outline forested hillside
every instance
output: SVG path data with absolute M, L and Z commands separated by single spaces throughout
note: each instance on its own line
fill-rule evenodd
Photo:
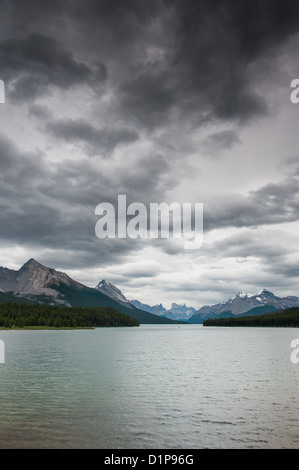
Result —
M 295 307 L 283 311 L 275 312 L 262 315 L 254 316 L 248 316 L 240 317 L 236 316 L 227 318 L 209 319 L 205 320 L 203 323 L 204 326 L 258 326 L 281 327 L 299 327 L 299 308 Z
M 134 318 L 108 307 L 74 307 L 54 306 L 39 304 L 31 304 L 3 303 L 0 306 L 0 327 L 5 328 L 43 327 L 70 328 L 122 326 L 138 326 L 139 322 Z

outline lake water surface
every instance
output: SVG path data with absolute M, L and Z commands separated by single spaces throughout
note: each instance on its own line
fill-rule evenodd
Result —
M 291 362 L 291 341 L 299 336 L 299 329 L 277 328 L 238 328 L 204 327 L 200 325 L 142 325 L 134 328 L 101 328 L 93 330 L 27 331 L 0 331 L 0 338 L 5 344 L 5 364 L 0 364 L 0 448 L 58 448 L 147 449 L 256 448 L 299 448 L 299 365 Z

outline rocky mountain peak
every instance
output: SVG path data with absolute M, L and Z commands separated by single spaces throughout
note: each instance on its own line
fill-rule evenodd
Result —
M 31 258 L 20 268 L 19 273 L 28 270 L 33 271 L 39 269 L 46 269 L 44 270 L 48 269 L 46 268 L 38 262 L 35 259 Z
M 130 308 L 132 308 L 132 306 L 128 299 L 124 296 L 120 289 L 119 289 L 114 285 L 110 282 L 104 279 L 105 280 L 100 281 L 98 285 L 95 288 L 104 294 L 117 301 L 125 305 Z
M 2 268 L 0 271 L 0 287 L 7 291 L 11 291 L 15 294 L 24 296 L 29 295 L 43 295 L 57 297 L 58 293 L 55 288 L 61 283 L 68 285 L 73 284 L 80 288 L 80 284 L 73 281 L 66 274 L 44 266 L 31 257 L 18 271 Z

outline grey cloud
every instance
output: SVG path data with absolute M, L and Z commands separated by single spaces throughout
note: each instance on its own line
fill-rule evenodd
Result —
M 145 203 L 164 200 L 165 194 L 170 188 L 174 188 L 179 183 L 179 177 L 175 178 L 171 172 L 171 165 L 167 157 L 163 154 L 153 152 L 139 158 L 129 172 L 122 175 L 119 188 L 121 192 L 128 194 L 132 202 L 136 201 Z
M 66 160 L 62 161 L 53 167 L 42 152 L 23 152 L 5 136 L 0 135 L 0 194 L 1 222 L 0 237 L 3 244 L 14 243 L 32 250 L 46 249 L 51 251 L 51 259 L 59 264 L 63 257 L 66 267 L 74 267 L 86 263 L 90 266 L 118 263 L 133 250 L 140 250 L 145 247 L 141 241 L 128 239 L 117 239 L 99 240 L 95 233 L 95 225 L 98 219 L 95 213 L 96 206 L 101 202 L 111 202 L 116 206 L 119 189 L 117 181 L 113 183 L 102 171 L 101 167 L 96 165 L 92 166 L 90 158 L 77 162 Z M 146 180 L 150 172 L 156 176 L 158 171 L 158 156 L 156 162 L 153 158 L 153 169 L 150 160 L 144 170 L 144 180 L 149 188 L 140 187 L 134 194 L 139 202 L 144 192 L 160 194 L 161 189 L 155 178 Z M 126 175 L 116 171 L 116 180 L 122 181 L 120 186 L 130 192 L 130 184 L 126 179 Z M 164 172 L 168 166 L 164 161 Z
M 207 204 L 205 208 L 204 223 L 204 227 L 206 231 L 218 228 L 231 227 L 246 227 L 276 224 L 288 222 L 293 222 L 299 220 L 299 188 L 298 179 L 294 177 L 290 177 L 279 183 L 269 183 L 257 190 L 251 191 L 245 196 L 239 194 L 221 199 L 218 206 L 215 204 Z
M 144 265 L 142 266 L 135 266 L 133 265 L 132 267 L 128 267 L 124 272 L 125 278 L 128 279 L 132 278 L 134 279 L 139 278 L 137 279 L 144 278 L 152 278 L 158 275 L 160 271 L 160 270 L 159 266 Z
M 241 142 L 238 135 L 235 131 L 231 130 L 224 130 L 226 131 L 221 131 L 210 135 L 201 142 L 200 149 L 204 154 L 212 156 L 217 157 Z
M 269 231 L 262 234 L 258 231 L 250 228 L 245 232 L 232 234 L 214 242 L 205 248 L 205 255 L 209 255 L 213 257 L 214 253 L 221 253 L 223 258 L 234 258 L 242 262 L 248 262 L 248 258 L 257 258 L 274 262 L 291 253 L 292 248 L 283 244 L 279 245 L 275 239 L 275 232 L 272 233 L 273 237 L 270 241 L 269 238 Z
M 22 154 L 12 142 L 7 137 L 0 133 L 0 168 L 1 188 L 2 192 L 8 186 L 16 185 L 15 187 L 24 191 L 27 187 L 27 177 L 28 177 L 37 183 L 44 170 L 43 158 L 39 152 L 33 152 L 27 153 L 25 159 Z M 32 183 L 30 183 L 30 186 L 32 190 Z M 5 197 L 5 192 L 2 193 Z
M 42 119 L 47 120 L 51 118 L 52 116 L 51 112 L 47 106 L 43 106 L 38 104 L 34 104 L 30 106 L 29 105 L 28 112 L 29 116 L 32 116 L 38 119 Z
M 272 265 L 271 264 L 271 260 L 269 260 L 269 263 L 267 271 L 269 272 L 273 271 L 280 275 L 282 278 L 290 280 L 290 279 L 294 278 L 298 278 L 299 274 L 299 272 L 298 261 L 290 261 L 286 259 L 285 259 L 276 264 Z
M 212 255 L 213 252 L 221 252 L 222 256 L 238 259 L 245 262 L 253 258 L 257 260 L 261 270 L 259 276 L 264 275 L 263 287 L 268 281 L 270 286 L 273 281 L 269 281 L 272 278 L 277 277 L 277 286 L 280 290 L 282 286 L 278 283 L 282 283 L 287 287 L 293 277 L 294 280 L 299 274 L 297 259 L 293 259 L 295 242 L 294 241 L 295 237 L 290 234 L 288 238 L 283 232 L 277 231 L 265 231 L 263 235 L 257 231 L 248 230 L 246 233 L 233 235 L 215 243 L 210 249 Z
M 56 137 L 74 144 L 81 143 L 84 149 L 88 155 L 93 156 L 97 155 L 110 156 L 112 151 L 118 146 L 132 143 L 137 141 L 139 137 L 136 131 L 132 129 L 120 128 L 110 128 L 112 127 L 98 129 L 86 121 L 84 120 L 58 120 L 47 123 L 46 128 Z

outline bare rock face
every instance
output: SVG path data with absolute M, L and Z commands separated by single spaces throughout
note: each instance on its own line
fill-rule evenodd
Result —
M 56 285 L 58 287 L 61 282 L 67 285 L 74 285 L 80 288 L 81 285 L 70 278 L 66 274 L 44 266 L 39 263 L 34 259 L 30 259 L 17 271 L 6 268 L 0 267 L 0 288 L 8 292 L 12 291 L 15 295 L 24 296 L 33 296 L 44 295 L 55 298 L 60 294 L 55 288 Z

